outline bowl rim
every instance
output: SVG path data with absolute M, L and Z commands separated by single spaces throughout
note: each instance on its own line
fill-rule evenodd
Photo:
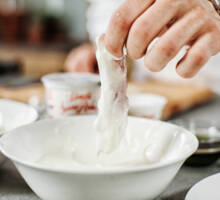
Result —
M 16 129 L 22 126 L 28 125 L 38 120 L 39 116 L 38 112 L 37 111 L 33 106 L 17 101 L 5 98 L 0 98 L 0 104 L 1 102 L 5 103 L 3 102 L 9 103 L 11 104 L 25 107 L 25 109 L 26 109 L 33 113 L 33 118 L 27 122 L 20 126 L 16 128 L 14 129 Z M 5 156 L 1 151 L 0 149 L 0 165 L 2 165 L 5 161 L 6 160 Z M 0 134 L 0 138 L 6 133 L 11 131 L 13 130 L 6 130 L 8 131 L 4 131 Z
M 82 175 L 85 174 L 89 175 L 118 174 L 131 173 L 135 172 L 148 171 L 166 167 L 176 164 L 180 162 L 183 162 L 194 153 L 195 153 L 198 148 L 199 143 L 197 137 L 189 131 L 183 128 L 176 125 L 165 122 L 159 120 L 155 120 L 149 119 L 130 116 L 127 118 L 131 118 L 140 120 L 144 120 L 150 122 L 159 122 L 165 124 L 169 124 L 169 125 L 177 127 L 182 130 L 184 134 L 186 134 L 190 136 L 193 144 L 194 145 L 192 149 L 186 154 L 175 159 L 166 161 L 163 161 L 156 163 L 148 165 L 144 165 L 132 167 L 120 167 L 104 168 L 100 169 L 94 168 L 88 169 L 90 168 L 86 168 L 78 169 L 80 168 L 70 169 L 58 168 L 40 165 L 33 162 L 28 161 L 24 161 L 6 152 L 0 138 L 0 152 L 1 152 L 8 158 L 14 162 L 22 165 L 28 167 L 39 170 L 58 173 L 73 174 L 78 174 Z M 85 117 L 93 117 L 96 115 L 81 115 L 79 116 L 65 117 L 53 119 L 47 119 L 41 120 L 31 124 L 25 125 L 15 129 L 13 131 L 9 131 L 4 135 L 10 134 L 12 132 L 16 132 L 16 130 L 35 124 L 46 123 L 52 120 L 54 121 L 59 120 L 71 119 Z

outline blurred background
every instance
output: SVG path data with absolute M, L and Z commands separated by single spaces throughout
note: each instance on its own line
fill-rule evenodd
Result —
M 107 23 L 112 13 L 119 5 L 121 1 L 117 0 L 106 1 L 100 0 L 4 0 L 0 0 L 0 98 L 6 98 L 28 103 L 31 96 L 36 96 L 44 99 L 44 89 L 40 82 L 40 78 L 47 74 L 64 71 L 64 64 L 66 64 L 71 51 L 73 49 L 81 44 L 88 42 L 94 43 L 96 37 L 104 31 L 108 23 Z M 191 82 L 198 84 L 206 85 L 204 91 L 206 92 L 207 86 L 216 92 L 220 93 L 220 69 L 219 65 L 220 61 L 220 55 L 214 57 L 209 62 L 195 78 L 190 81 L 181 79 L 176 73 L 175 68 L 177 62 L 186 52 L 181 50 L 178 56 L 170 62 L 166 68 L 160 73 L 152 73 L 148 71 L 144 65 L 142 60 L 134 61 L 128 60 L 128 81 L 140 80 L 147 84 L 141 87 L 148 92 L 157 93 L 174 98 L 179 98 L 175 91 L 182 91 L 182 84 L 187 84 L 184 94 L 188 95 L 192 88 Z M 180 103 L 185 106 L 182 110 L 175 104 L 172 113 L 178 112 L 210 99 L 210 95 L 197 95 L 194 89 L 192 93 L 197 98 L 187 97 L 187 102 L 194 102 L 186 105 L 186 103 Z M 182 97 L 178 102 L 186 101 Z M 191 100 L 196 98 L 196 102 Z M 155 83 L 158 89 L 155 89 Z M 151 81 L 157 81 L 152 83 L 150 84 Z M 74 62 L 74 58 L 70 63 Z M 82 64 L 78 64 L 80 68 Z M 140 90 L 138 85 L 138 91 Z
M 85 26 L 86 21 L 85 16 L 86 6 L 86 2 L 81 0 L 19 0 L 0 0 L 0 75 L 5 77 L 1 79 L 0 84 L 5 84 L 5 78 L 9 81 L 15 82 L 15 77 L 11 76 L 17 74 L 38 78 L 43 75 L 49 73 L 63 70 L 63 63 L 69 50 L 75 46 L 88 38 Z

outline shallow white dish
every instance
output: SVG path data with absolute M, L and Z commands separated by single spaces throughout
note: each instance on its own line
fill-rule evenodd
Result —
M 75 117 L 40 121 L 26 126 L 21 127 L 6 134 L 0 139 L 0 148 L 6 157 L 11 159 L 21 174 L 28 184 L 39 197 L 44 200 L 70 200 L 74 199 L 79 200 L 124 200 L 133 199 L 146 200 L 153 199 L 162 193 L 172 180 L 185 160 L 198 148 L 198 142 L 194 135 L 182 128 L 177 128 L 180 130 L 178 136 L 175 137 L 175 141 L 169 153 L 168 159 L 152 165 L 122 168 L 70 168 L 66 169 L 62 168 L 62 164 L 58 167 L 51 166 L 51 167 L 36 163 L 42 155 L 42 151 L 46 150 L 52 152 L 61 152 L 69 143 L 69 137 L 74 135 L 74 140 L 78 142 L 88 152 L 94 153 L 95 149 L 95 131 L 93 125 L 96 116 L 76 116 Z M 128 125 L 135 135 L 138 126 L 143 132 L 149 126 L 159 123 L 163 126 L 168 126 L 167 123 L 150 120 L 141 118 L 129 117 Z
M 220 173 L 213 175 L 206 178 L 194 185 L 187 194 L 185 200 L 209 200 L 207 199 L 214 200 L 220 200 L 220 190 L 219 192 L 220 186 Z
M 129 114 L 133 116 L 148 118 L 153 119 L 161 119 L 163 110 L 166 104 L 167 104 L 167 100 L 165 97 L 158 95 L 154 94 L 140 93 L 135 93 L 137 94 L 132 94 L 128 96 L 129 100 Z
M 9 131 L 20 126 L 28 124 L 34 121 L 38 118 L 38 114 L 36 110 L 30 106 L 22 103 L 10 100 L 4 99 L 0 99 L 0 114 L 2 119 L 2 123 L 1 125 L 5 131 Z M 2 163 L 3 162 L 5 157 L 0 153 L 0 163 Z M 4 131 L 0 133 L 1 136 L 4 132 Z

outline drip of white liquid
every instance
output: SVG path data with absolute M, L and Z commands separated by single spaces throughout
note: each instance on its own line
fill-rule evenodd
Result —
M 98 153 L 110 153 L 113 151 L 119 146 L 122 136 L 125 135 L 127 125 L 128 105 L 128 100 L 126 95 L 127 81 L 126 79 L 127 71 L 125 63 L 125 57 L 117 58 L 110 54 L 106 49 L 102 40 L 99 38 L 97 41 L 97 52 L 96 54 L 98 62 L 101 82 L 101 96 L 98 105 L 99 110 L 97 119 L 95 124 L 97 129 L 98 134 L 97 139 L 97 149 Z

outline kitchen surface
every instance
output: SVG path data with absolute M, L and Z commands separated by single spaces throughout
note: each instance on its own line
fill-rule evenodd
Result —
M 90 0 L 0 0 L 0 190 L 0 200 L 89 200 L 93 199 L 120 200 L 134 199 L 153 200 L 220 200 L 220 194 L 217 187 L 220 183 L 220 53 L 213 56 L 200 72 L 194 78 L 182 79 L 175 71 L 181 57 L 189 50 L 185 45 L 161 72 L 152 72 L 145 67 L 143 60 L 132 60 L 124 51 L 122 57 L 116 57 L 105 47 L 102 33 L 112 12 L 118 7 L 118 1 Z

